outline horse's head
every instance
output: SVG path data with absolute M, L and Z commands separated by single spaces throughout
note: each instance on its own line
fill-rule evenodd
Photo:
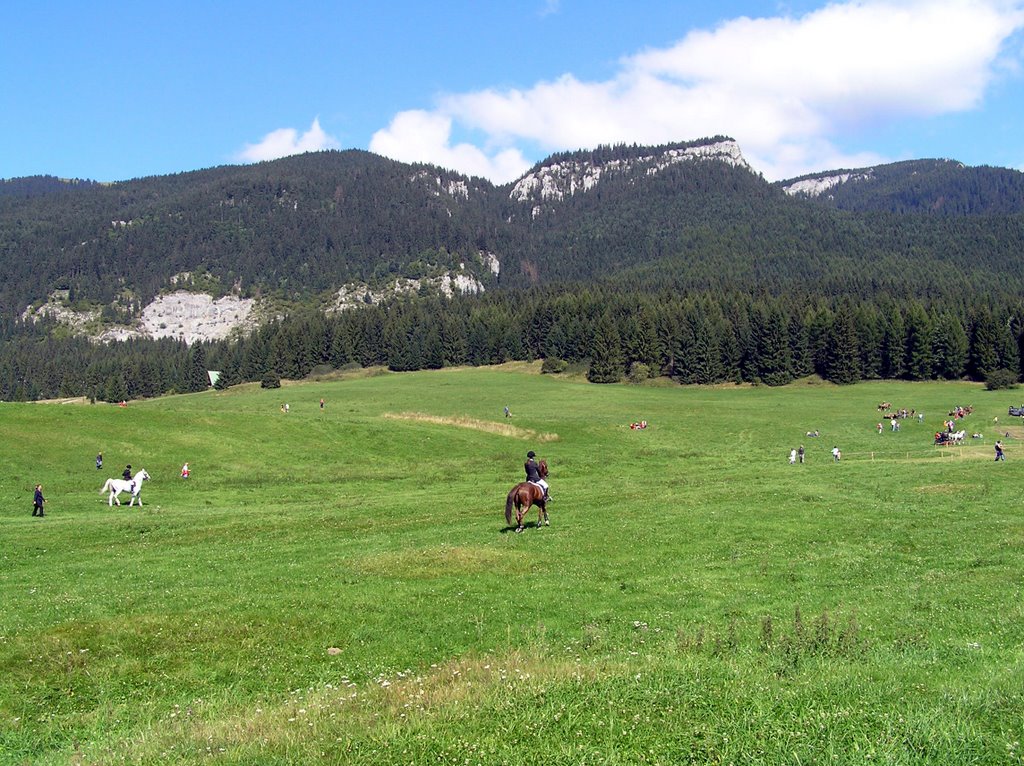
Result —
M 140 481 L 148 480 L 151 478 L 147 471 L 143 469 L 138 474 L 135 478 Z
M 546 460 L 542 459 L 539 463 L 538 468 L 539 473 L 542 478 L 546 478 L 548 475 L 548 468 Z

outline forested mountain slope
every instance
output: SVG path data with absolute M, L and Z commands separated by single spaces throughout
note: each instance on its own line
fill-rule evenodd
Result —
M 1024 213 L 1024 173 L 1011 169 L 991 167 L 969 167 L 951 160 L 915 160 L 852 170 L 836 170 L 799 177 L 777 184 L 789 194 L 843 210 L 858 211 L 879 211 L 895 213 L 928 213 L 944 215 L 1014 215 Z
M 1024 368 L 1024 230 L 1019 173 L 927 161 L 823 174 L 787 184 L 770 184 L 748 166 L 734 141 L 718 137 L 657 147 L 620 146 L 554 155 L 504 187 L 429 166 L 404 164 L 359 151 L 314 153 L 265 163 L 104 184 L 41 178 L 6 181 L 0 191 L 0 400 L 86 395 L 112 401 L 206 388 L 206 369 L 222 370 L 220 384 L 304 377 L 319 368 L 383 365 L 397 371 L 536 358 L 587 365 L 595 383 L 667 375 L 683 383 L 760 382 L 776 385 L 813 373 L 841 383 L 874 378 L 1016 380 Z M 153 308 L 155 295 L 180 290 L 279 299 L 252 333 L 207 344 L 154 334 L 105 345 L 74 336 L 52 319 L 21 321 L 25 307 L 54 297 L 71 307 L 89 307 L 108 325 Z M 354 285 L 375 288 L 356 303 L 360 309 L 337 311 L 336 292 Z M 437 289 L 437 275 L 458 275 L 468 294 L 449 297 Z M 419 278 L 415 291 L 398 298 L 395 277 Z
M 34 196 L 0 195 L 0 306 L 7 312 L 43 298 L 53 289 L 69 289 L 74 299 L 107 303 L 130 294 L 136 304 L 147 302 L 181 272 L 205 272 L 213 278 L 203 283 L 250 292 L 277 290 L 296 295 L 327 289 L 353 279 L 368 281 L 424 262 L 444 266 L 477 253 L 476 242 L 483 228 L 490 184 L 432 168 L 414 167 L 358 151 L 312 153 L 256 165 L 233 166 Z M 471 258 L 467 266 L 479 279 L 488 279 L 490 272 Z
M 929 161 L 826 174 L 772 185 L 748 167 L 737 145 L 725 136 L 656 147 L 622 146 L 553 155 L 514 183 L 501 186 L 434 167 L 401 163 L 360 151 L 312 153 L 254 165 L 233 166 L 103 185 L 43 178 L 6 181 L 0 194 L 0 316 L 8 320 L 60 289 L 68 303 L 114 306 L 121 316 L 134 316 L 161 291 L 184 284 L 216 294 L 271 295 L 312 303 L 346 284 L 385 284 L 396 276 L 415 277 L 459 272 L 487 289 L 545 284 L 625 283 L 636 287 L 674 285 L 689 289 L 746 289 L 864 297 L 880 292 L 911 297 L 1021 291 L 1024 287 L 1017 266 L 1024 244 L 1020 172 Z M 934 209 L 950 215 L 920 215 Z

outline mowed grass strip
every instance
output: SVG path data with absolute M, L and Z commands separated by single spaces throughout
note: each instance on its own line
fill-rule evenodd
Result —
M 0 763 L 163 763 L 454 762 L 565 763 L 794 762 L 993 763 L 1018 761 L 1022 717 L 1020 658 L 1024 528 L 1018 499 L 1024 452 L 1006 413 L 1007 397 L 968 384 L 906 383 L 695 388 L 579 385 L 518 370 L 465 369 L 303 383 L 268 392 L 253 386 L 135 403 L 128 406 L 2 403 L 0 501 Z M 518 535 L 504 528 L 503 504 L 530 448 L 551 464 L 552 526 Z M 150 472 L 141 508 L 109 508 L 98 487 L 127 463 Z M 984 435 L 960 448 L 935 448 L 931 438 L 954 404 L 976 406 L 962 427 Z M 885 400 L 925 413 L 924 419 L 878 435 L 876 403 Z M 507 404 L 523 437 L 455 424 L 455 420 L 500 424 Z M 49 501 L 46 519 L 31 519 L 31 486 L 41 481 Z M 789 466 L 789 450 L 805 444 L 806 464 Z M 997 432 L 1007 446 L 1005 464 L 992 460 Z M 101 449 L 107 465 L 97 473 L 91 461 Z M 395 419 L 389 413 L 421 413 L 430 418 Z M 186 459 L 193 478 L 177 478 Z
M 557 434 L 539 434 L 529 429 L 524 429 L 505 423 L 497 423 L 465 417 L 446 417 L 413 412 L 385 413 L 384 417 L 392 419 L 416 421 L 474 429 L 518 439 L 530 440 L 536 443 L 543 443 L 558 440 Z

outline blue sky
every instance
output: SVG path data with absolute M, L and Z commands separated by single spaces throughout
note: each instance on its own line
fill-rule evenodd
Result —
M 614 143 L 657 144 L 723 134 L 736 137 L 749 163 L 772 181 L 814 171 L 923 157 L 946 157 L 969 163 L 1024 168 L 1024 0 L 861 0 L 822 2 L 548 0 L 431 3 L 382 0 L 375 2 L 79 2 L 14 0 L 0 5 L 0 179 L 39 174 L 112 181 L 264 159 L 323 148 L 362 148 L 406 161 L 424 161 L 505 183 L 551 152 Z

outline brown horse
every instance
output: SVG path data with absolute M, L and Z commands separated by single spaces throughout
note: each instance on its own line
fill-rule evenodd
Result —
M 510 527 L 512 523 L 512 512 L 515 508 L 516 532 L 523 532 L 523 519 L 532 506 L 536 505 L 538 509 L 538 516 L 537 527 L 549 524 L 548 514 L 546 510 L 543 489 L 539 486 L 528 481 L 524 481 L 514 486 L 508 494 L 506 502 L 505 513 L 506 522 Z M 538 470 L 542 478 L 548 478 L 548 468 L 545 460 L 540 460 Z

